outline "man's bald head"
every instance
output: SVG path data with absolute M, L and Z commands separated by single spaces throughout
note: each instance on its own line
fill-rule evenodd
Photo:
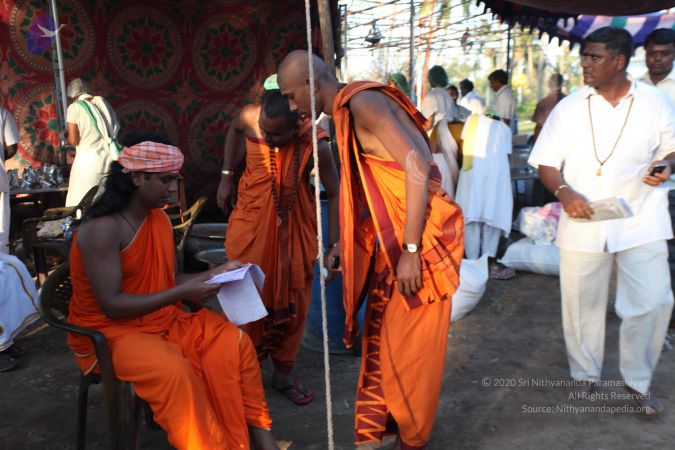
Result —
M 311 56 L 314 70 L 314 90 L 316 98 L 316 102 L 317 112 L 324 111 L 323 88 L 332 85 L 337 85 L 337 80 L 331 75 L 329 70 L 323 60 L 319 57 L 304 50 L 296 50 L 289 53 L 282 61 L 278 68 L 278 75 L 277 80 L 281 91 L 288 99 L 292 110 L 297 110 L 301 113 L 305 114 L 309 114 L 311 109 L 310 104 L 309 59 Z

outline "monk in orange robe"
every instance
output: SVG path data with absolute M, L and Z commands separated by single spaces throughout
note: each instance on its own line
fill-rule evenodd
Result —
M 398 435 L 394 449 L 424 449 L 429 439 L 440 395 L 451 309 L 451 298 L 459 283 L 459 268 L 463 252 L 463 219 L 460 209 L 441 188 L 440 172 L 433 162 L 425 131 L 425 119 L 399 90 L 374 82 L 357 82 L 341 86 L 319 57 L 312 56 L 315 77 L 313 86 L 309 83 L 308 52 L 294 51 L 286 57 L 279 68 L 278 79 L 281 90 L 288 98 L 291 108 L 306 112 L 310 110 L 310 88 L 314 91 L 316 109 L 332 115 L 335 122 L 341 161 L 340 218 L 344 304 L 346 309 L 345 342 L 349 346 L 357 329 L 355 317 L 367 293 L 368 299 L 363 337 L 363 357 L 356 398 L 355 437 L 357 443 L 379 442 L 384 434 L 394 432 Z
M 278 449 L 270 431 L 271 423 L 254 348 L 248 336 L 233 324 L 205 308 L 196 313 L 187 312 L 180 306 L 181 299 L 200 303 L 217 292 L 220 286 L 203 283 L 214 274 L 241 267 L 241 263 L 234 261 L 203 274 L 174 276 L 175 264 L 173 233 L 170 221 L 161 208 L 176 191 L 176 180 L 184 157 L 176 147 L 154 142 L 144 142 L 124 148 L 118 162 L 112 162 L 103 195 L 88 211 L 74 237 L 70 257 L 73 292 L 68 320 L 73 324 L 98 330 L 106 336 L 110 345 L 115 373 L 119 379 L 132 383 L 138 396 L 149 403 L 157 423 L 166 430 L 171 445 L 178 449 L 248 449 L 252 439 L 256 449 Z M 96 356 L 89 338 L 70 333 L 68 341 L 82 372 L 98 371 Z
M 245 136 L 246 156 L 246 169 L 240 181 L 236 207 L 230 216 L 225 244 L 228 257 L 259 265 L 266 276 L 262 294 L 263 301 L 269 313 L 267 317 L 243 327 L 252 339 L 261 361 L 270 355 L 274 365 L 272 385 L 296 404 L 305 405 L 313 399 L 313 392 L 292 378 L 292 372 L 299 349 L 311 300 L 313 268 L 317 257 L 317 227 L 314 189 L 310 184 L 310 171 L 313 167 L 311 122 L 290 111 L 287 99 L 277 90 L 269 90 L 260 105 L 249 105 L 243 108 L 228 130 L 224 154 L 224 166 L 219 192 L 219 202 L 224 208 L 228 201 L 232 187 L 232 168 L 236 166 L 235 156 L 242 140 Z M 338 209 L 339 205 L 338 176 L 326 133 L 320 130 L 318 147 L 321 182 L 327 193 L 330 242 L 337 244 L 339 239 Z M 332 245 L 326 261 L 340 254 L 337 245 Z

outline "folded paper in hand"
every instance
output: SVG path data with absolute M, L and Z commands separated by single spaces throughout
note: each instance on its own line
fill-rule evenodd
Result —
M 263 287 L 265 276 L 259 266 L 249 264 L 241 268 L 216 275 L 206 281 L 206 284 L 222 284 L 217 296 L 222 309 L 229 321 L 237 325 L 241 325 L 261 319 L 268 314 L 260 296 L 259 292 Z
M 595 201 L 589 204 L 593 210 L 593 213 L 590 219 L 580 218 L 571 218 L 571 220 L 578 222 L 590 222 L 626 218 L 632 216 L 632 212 L 623 199 L 611 197 L 606 199 Z

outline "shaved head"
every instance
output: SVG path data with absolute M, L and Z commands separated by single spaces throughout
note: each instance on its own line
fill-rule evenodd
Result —
M 321 58 L 304 50 L 296 50 L 289 53 L 282 61 L 278 68 L 277 80 L 281 91 L 288 99 L 291 110 L 298 111 L 303 114 L 310 114 L 311 109 L 309 73 L 309 58 L 312 58 L 314 73 L 314 90 L 316 102 L 317 114 L 323 112 L 329 114 L 326 110 L 326 95 L 333 91 L 337 92 L 338 83 Z M 328 106 L 332 105 L 332 100 Z

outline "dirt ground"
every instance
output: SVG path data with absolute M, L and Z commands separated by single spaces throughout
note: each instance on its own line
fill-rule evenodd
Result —
M 653 449 L 672 448 L 675 438 L 675 350 L 662 353 L 653 383 L 653 391 L 666 404 L 666 411 L 657 418 L 621 411 L 621 407 L 634 407 L 632 402 L 618 398 L 624 392 L 622 387 L 601 387 L 597 400 L 569 401 L 565 389 L 541 385 L 569 380 L 561 327 L 558 282 L 557 278 L 520 273 L 516 279 L 506 282 L 490 281 L 486 295 L 474 312 L 451 326 L 442 396 L 429 449 L 632 449 Z M 60 331 L 39 326 L 18 341 L 29 350 L 17 370 L 0 374 L 0 449 L 69 449 L 75 447 L 75 419 L 78 372 Z M 303 349 L 297 371 L 298 377 L 315 390 L 316 400 L 307 407 L 294 406 L 275 391 L 268 390 L 268 400 L 274 421 L 274 432 L 278 439 L 292 442 L 291 449 L 327 449 L 322 354 Z M 352 449 L 353 403 L 359 360 L 350 355 L 331 357 L 335 441 L 337 449 Z M 87 448 L 106 448 L 101 389 L 95 385 L 90 395 L 89 422 Z M 619 319 L 609 311 L 604 379 L 608 384 L 620 380 L 617 357 Z M 164 432 L 142 428 L 141 449 L 169 449 Z M 536 407 L 550 407 L 552 412 L 542 412 Z M 266 380 L 271 368 L 264 366 Z

